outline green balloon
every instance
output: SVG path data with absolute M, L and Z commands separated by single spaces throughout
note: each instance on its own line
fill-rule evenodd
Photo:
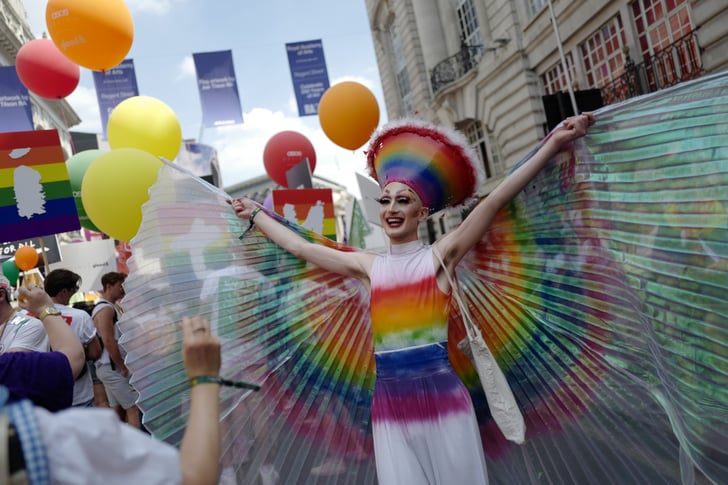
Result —
M 89 166 L 101 155 L 108 152 L 96 149 L 91 149 L 80 152 L 72 156 L 66 161 L 70 182 L 79 219 L 81 226 L 93 231 L 101 232 L 91 220 L 88 216 L 83 205 L 81 195 L 81 189 L 83 178 Z
M 7 260 L 2 263 L 2 271 L 4 276 L 8 279 L 11 286 L 15 286 L 19 277 L 20 271 L 14 260 Z

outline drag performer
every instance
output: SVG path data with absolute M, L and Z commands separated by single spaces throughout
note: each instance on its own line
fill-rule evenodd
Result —
M 455 374 L 448 361 L 447 340 L 451 290 L 445 271 L 452 273 L 465 254 L 480 240 L 498 211 L 522 189 L 560 149 L 562 145 L 584 135 L 594 120 L 593 114 L 586 113 L 567 120 L 549 136 L 539 151 L 479 203 L 461 225 L 431 246 L 422 245 L 418 237 L 418 226 L 430 215 L 448 207 L 461 205 L 475 195 L 477 180 L 476 158 L 462 136 L 419 121 L 411 120 L 390 123 L 374 136 L 368 150 L 368 161 L 371 174 L 381 185 L 379 217 L 390 243 L 387 254 L 379 255 L 367 252 L 344 252 L 309 242 L 267 215 L 252 200 L 238 199 L 231 202 L 238 216 L 252 221 L 270 238 L 292 254 L 330 271 L 357 278 L 370 289 L 372 329 L 374 338 L 377 377 L 372 407 L 374 445 L 379 484 L 404 484 L 487 483 L 487 473 L 474 410 L 468 391 Z M 446 267 L 442 268 L 433 254 L 434 247 L 438 250 Z

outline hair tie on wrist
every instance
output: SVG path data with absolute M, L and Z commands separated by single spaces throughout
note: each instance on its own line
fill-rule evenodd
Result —
M 259 385 L 241 381 L 235 381 L 224 379 L 218 376 L 208 376 L 198 376 L 189 379 L 190 386 L 193 387 L 199 384 L 213 383 L 228 387 L 234 387 L 244 389 L 249 389 L 257 391 L 261 388 Z

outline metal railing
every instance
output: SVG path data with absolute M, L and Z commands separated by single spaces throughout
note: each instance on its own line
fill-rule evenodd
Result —
M 458 53 L 445 59 L 437 64 L 433 69 L 431 75 L 431 87 L 433 93 L 456 81 L 475 68 L 482 57 L 485 50 L 483 45 L 475 45 L 473 46 L 463 45 Z
M 638 65 L 628 56 L 625 62 L 625 73 L 608 84 L 599 88 L 605 105 L 614 103 L 640 95 L 660 90 L 677 84 L 681 82 L 701 77 L 703 71 L 700 53 L 701 52 L 696 33 L 693 31 L 679 39 L 669 46 L 657 52 Z

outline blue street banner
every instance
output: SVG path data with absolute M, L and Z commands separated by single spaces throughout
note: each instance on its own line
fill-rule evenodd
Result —
M 329 87 L 329 80 L 324 56 L 322 40 L 315 40 L 293 43 L 287 43 L 286 47 L 294 90 L 298 106 L 299 116 L 317 115 L 320 98 Z
M 32 113 L 29 94 L 27 88 L 23 85 L 18 77 L 15 66 L 0 66 L 0 133 L 24 131 L 34 130 L 32 117 Z
M 203 126 L 207 128 L 244 123 L 237 85 L 231 50 L 193 54 L 202 109 L 203 119 Z
M 106 139 L 107 125 L 110 114 L 117 105 L 126 99 L 139 95 L 133 60 L 131 59 L 126 59 L 114 68 L 103 72 L 97 71 L 93 71 L 93 76 L 100 112 L 104 139 Z

